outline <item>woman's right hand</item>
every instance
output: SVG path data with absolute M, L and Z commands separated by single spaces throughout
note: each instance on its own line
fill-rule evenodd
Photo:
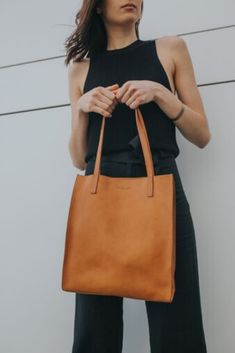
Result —
M 111 117 L 112 112 L 116 106 L 118 102 L 116 98 L 115 93 L 112 92 L 120 88 L 118 84 L 114 84 L 114 85 L 106 87 L 100 86 L 94 88 L 90 90 L 84 94 L 80 97 L 77 103 L 77 108 L 85 113 L 94 112 L 101 114 L 103 116 L 107 117 Z

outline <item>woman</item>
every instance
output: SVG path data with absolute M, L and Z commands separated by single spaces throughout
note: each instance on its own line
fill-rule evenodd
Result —
M 175 137 L 175 126 L 190 141 L 200 148 L 204 148 L 210 140 L 211 136 L 202 102 L 195 80 L 191 59 L 184 40 L 175 36 L 169 36 L 151 40 L 140 40 L 138 28 L 143 9 L 143 0 L 86 0 L 76 16 L 76 29 L 66 41 L 67 52 L 65 62 L 68 66 L 69 90 L 72 113 L 72 130 L 69 145 L 70 154 L 74 165 L 88 174 L 92 174 L 96 155 L 102 116 L 107 117 L 103 144 L 101 164 L 101 174 L 112 176 L 147 176 L 140 142 L 134 116 L 134 108 L 139 107 L 143 115 L 150 143 L 156 174 L 173 173 L 176 187 L 176 270 L 175 275 L 176 289 L 173 301 L 169 303 L 145 301 L 148 318 L 151 353 L 207 353 L 202 317 L 200 295 L 196 243 L 189 203 L 185 194 L 175 159 L 180 152 Z M 74 327 L 73 353 L 121 353 L 123 336 L 123 297 L 107 296 L 76 293 L 76 305 Z

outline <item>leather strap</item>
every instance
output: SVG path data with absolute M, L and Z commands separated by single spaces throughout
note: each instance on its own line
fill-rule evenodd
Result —
M 143 152 L 146 169 L 147 177 L 146 182 L 147 180 L 147 185 L 146 194 L 148 197 L 152 197 L 154 192 L 153 187 L 154 189 L 154 167 L 149 141 L 142 114 L 139 108 L 135 108 L 135 116 L 136 124 L 139 135 L 142 148 Z M 92 182 L 91 193 L 97 193 L 98 184 L 99 180 L 100 172 L 100 167 L 102 148 L 103 144 L 104 130 L 105 125 L 106 117 L 103 116 L 102 120 L 99 140 L 97 152 L 95 162 L 93 178 Z

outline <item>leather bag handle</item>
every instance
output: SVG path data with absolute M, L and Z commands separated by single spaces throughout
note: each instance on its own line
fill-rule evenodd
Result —
M 143 117 L 141 112 L 139 108 L 135 108 L 135 118 L 138 132 L 143 152 L 145 163 L 147 175 L 146 195 L 149 197 L 153 197 L 154 187 L 154 169 L 152 156 L 148 137 Z M 103 142 L 104 130 L 106 117 L 103 116 L 102 121 L 99 140 L 95 163 L 93 178 L 92 182 L 91 193 L 97 193 L 97 190 L 100 173 L 100 167 L 101 157 Z

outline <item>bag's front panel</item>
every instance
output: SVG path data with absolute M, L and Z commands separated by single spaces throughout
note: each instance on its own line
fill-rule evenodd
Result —
M 69 245 L 65 254 L 65 263 L 63 277 L 63 288 L 68 290 L 88 293 L 109 294 L 153 300 L 169 301 L 172 296 L 173 284 L 172 270 L 174 235 L 174 224 L 173 175 L 161 176 L 154 176 L 155 197 L 146 197 L 146 177 L 125 178 L 122 174 L 115 173 L 114 169 L 110 168 L 106 172 L 117 177 L 110 177 L 106 175 L 100 175 L 97 194 L 90 194 L 92 175 L 78 176 L 74 190 L 77 196 L 71 198 L 70 216 L 68 220 L 67 241 Z M 127 168 L 126 164 L 118 165 L 122 168 Z

